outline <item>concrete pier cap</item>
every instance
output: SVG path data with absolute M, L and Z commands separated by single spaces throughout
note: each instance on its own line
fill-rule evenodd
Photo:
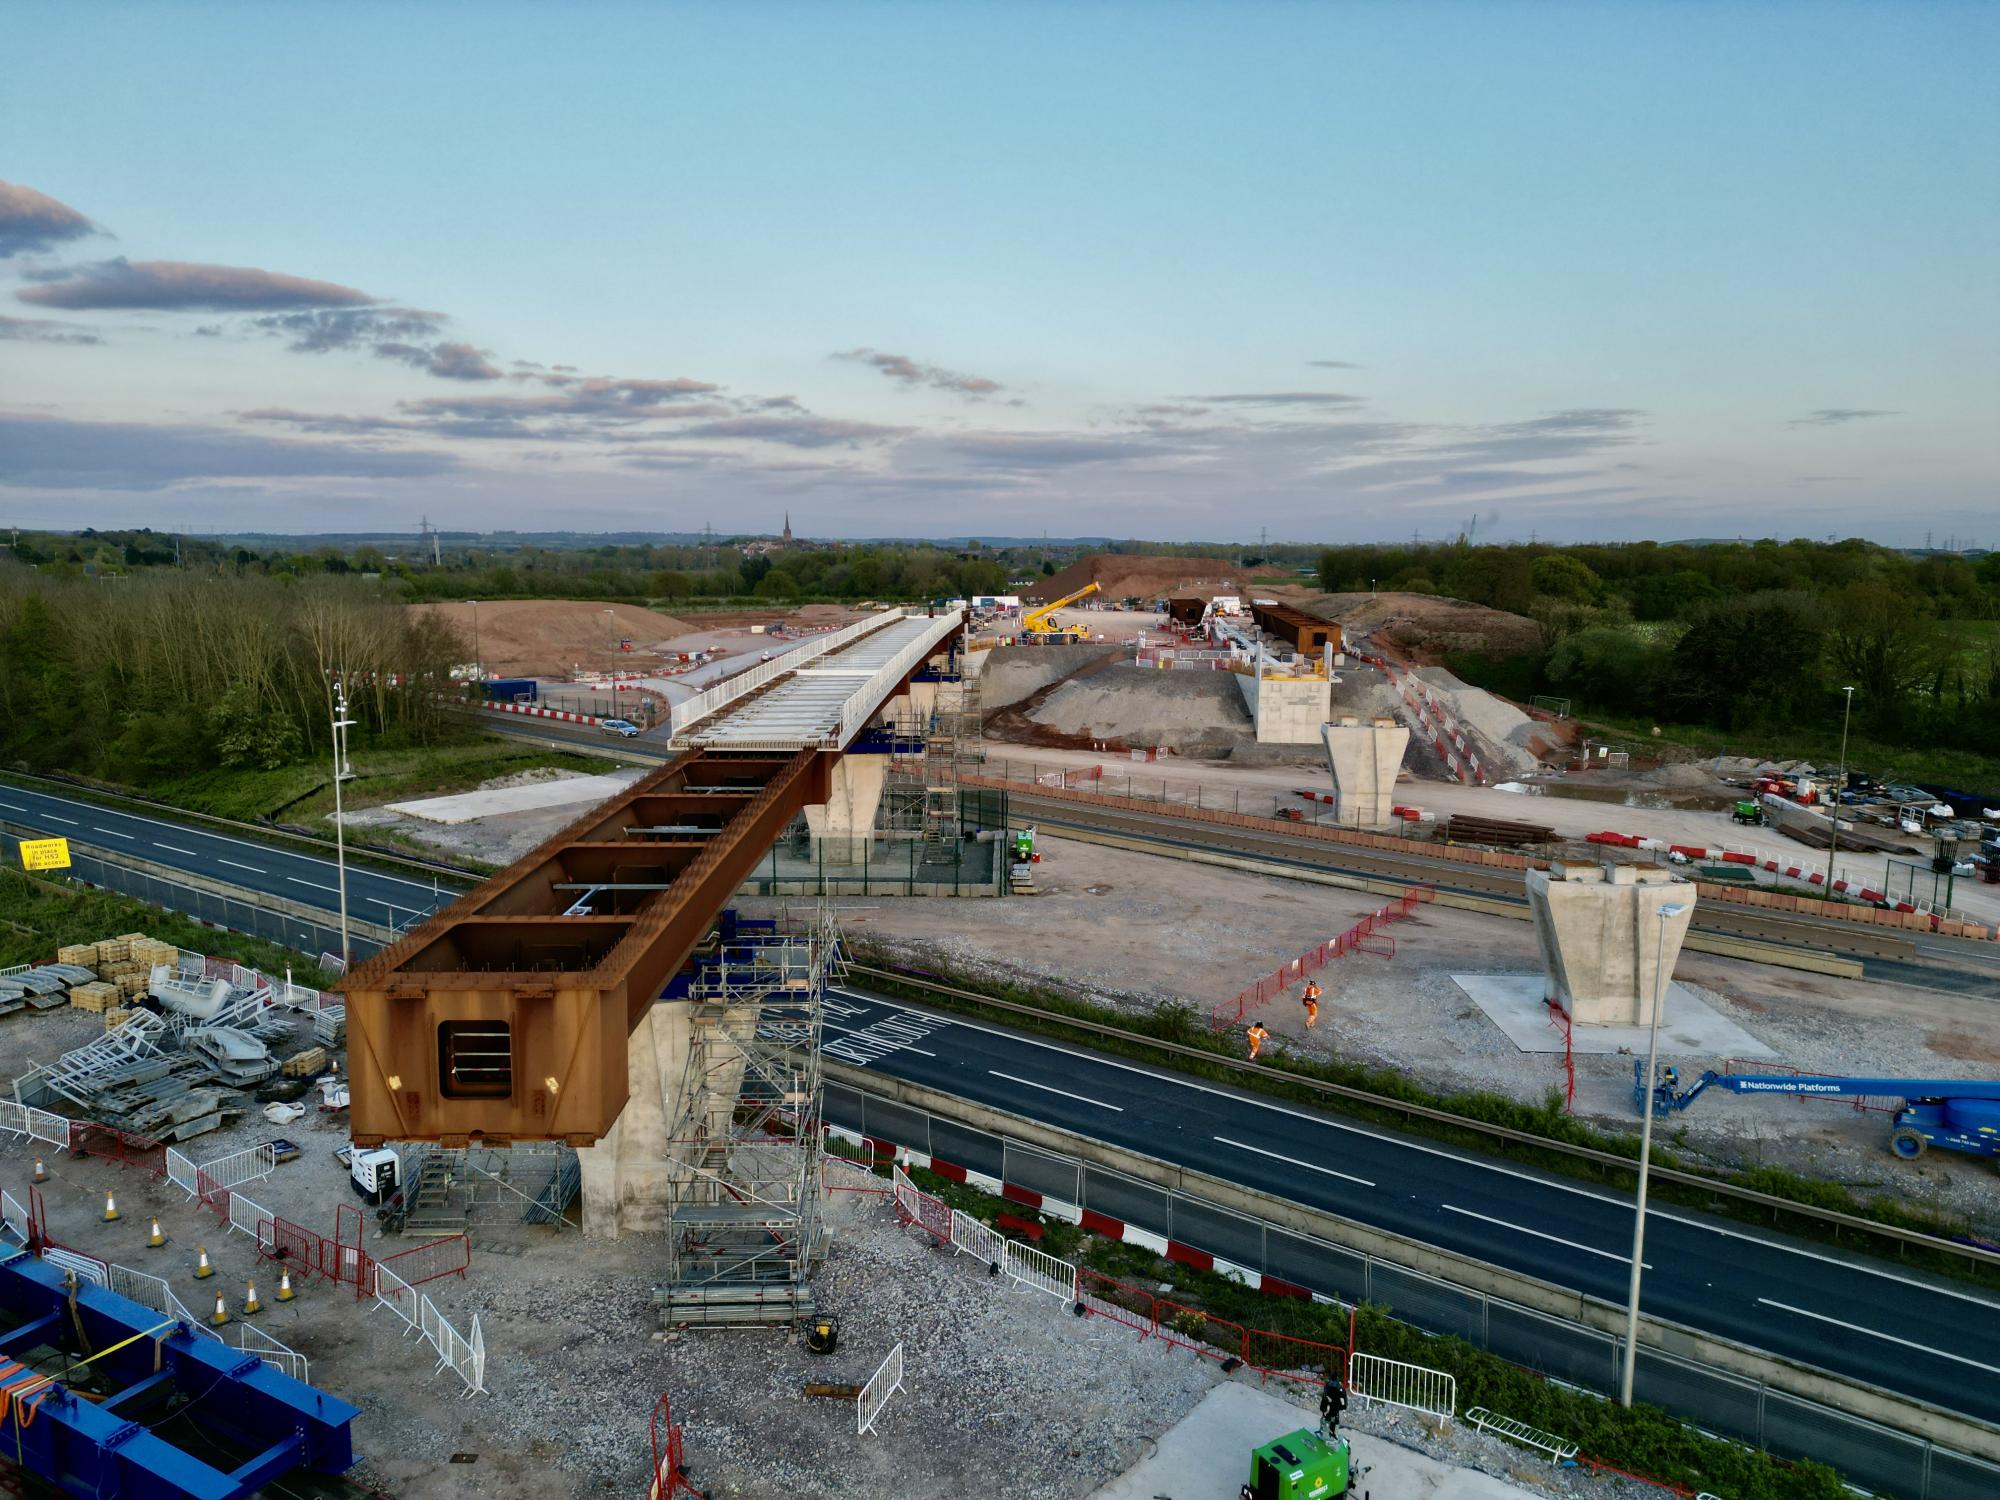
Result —
M 1380 827 L 1392 820 L 1396 782 L 1409 741 L 1409 729 L 1390 718 L 1378 717 L 1365 721 L 1351 715 L 1320 725 L 1320 736 L 1326 753 L 1336 796 L 1336 818 L 1343 827 Z
M 1579 1025 L 1648 1026 L 1663 1000 L 1693 914 L 1696 887 L 1666 871 L 1614 864 L 1582 865 L 1558 863 L 1547 870 L 1526 871 L 1526 888 L 1545 971 L 1545 996 Z M 1681 908 L 1673 915 L 1661 917 L 1668 905 Z

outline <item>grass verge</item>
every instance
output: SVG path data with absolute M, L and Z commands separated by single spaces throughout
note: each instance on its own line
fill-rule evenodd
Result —
M 53 961 L 58 946 L 91 943 L 129 932 L 142 932 L 180 948 L 234 960 L 267 973 L 283 974 L 289 968 L 296 983 L 324 989 L 335 980 L 303 955 L 262 940 L 207 928 L 179 915 L 115 894 L 78 888 L 53 878 L 0 869 L 0 967 Z
M 1841 1500 L 1847 1493 L 1836 1471 L 1816 1463 L 1789 1464 L 1759 1450 L 1704 1435 L 1661 1409 L 1641 1404 L 1628 1409 L 1589 1393 L 1560 1385 L 1456 1338 L 1431 1335 L 1395 1320 L 1391 1308 L 1365 1305 L 1356 1310 L 1353 1331 L 1357 1350 L 1442 1371 L 1456 1378 L 1461 1411 L 1479 1405 L 1578 1442 L 1586 1455 L 1611 1466 L 1739 1500 Z M 1221 1274 L 1170 1262 L 1137 1245 L 1101 1238 L 1078 1227 L 919 1168 L 908 1173 L 919 1189 L 992 1227 L 1001 1212 L 1039 1224 L 1044 1232 L 1037 1249 L 1146 1290 L 1169 1284 L 1173 1301 L 1192 1311 L 1175 1317 L 1176 1332 L 1201 1339 L 1208 1316 L 1252 1329 L 1345 1347 L 1349 1334 L 1348 1313 L 1341 1307 L 1289 1297 L 1272 1297 Z M 830 1138 L 828 1152 L 861 1160 L 861 1152 Z M 888 1166 L 871 1164 L 877 1176 L 888 1177 Z
M 1552 1088 L 1534 1105 L 1485 1091 L 1435 1092 L 1392 1070 L 1288 1053 L 1279 1037 L 1266 1052 L 1267 1071 L 1240 1070 L 1241 1046 L 1234 1034 L 1213 1034 L 1193 1008 L 1173 1003 L 1141 1015 L 1120 1011 L 1051 987 L 998 984 L 942 969 L 915 972 L 864 939 L 850 942 L 850 955 L 865 965 L 1118 1030 L 1118 1037 L 1081 1032 L 1057 1019 L 1034 1018 L 914 984 L 868 976 L 869 987 L 941 1010 L 963 1013 L 1241 1088 L 1537 1167 L 1550 1173 L 1630 1191 L 1636 1183 L 1637 1136 L 1603 1131 L 1565 1113 L 1560 1093 Z M 1653 1165 L 1706 1176 L 1730 1185 L 1926 1235 L 1954 1238 L 1974 1233 L 1971 1224 L 1895 1203 L 1858 1199 L 1844 1187 L 1769 1168 L 1712 1174 L 1680 1158 L 1655 1137 Z M 1634 1166 L 1614 1166 L 1324 1093 L 1302 1080 L 1322 1081 L 1546 1139 L 1628 1158 Z M 1901 1263 L 1988 1287 L 2000 1287 L 2000 1262 L 1986 1263 L 1893 1240 L 1874 1240 L 1870 1253 L 1892 1252 Z M 1751 1223 L 1778 1226 L 1754 1205 L 1655 1177 L 1649 1192 L 1658 1199 Z M 1825 1243 L 1848 1244 L 1839 1228 L 1805 1216 L 1784 1216 L 1786 1232 Z M 1213 1054 L 1213 1064 L 1149 1045 L 1157 1040 Z M 1297 1085 L 1272 1073 L 1297 1075 Z

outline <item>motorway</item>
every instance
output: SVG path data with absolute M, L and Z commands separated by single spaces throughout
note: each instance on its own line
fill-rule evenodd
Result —
M 109 808 L 86 801 L 8 783 L 0 784 L 0 820 L 45 837 L 64 837 L 115 856 L 121 855 L 328 912 L 338 911 L 337 869 L 333 859 L 296 851 L 281 844 L 212 832 L 197 824 Z M 382 873 L 350 860 L 346 869 L 350 917 L 400 930 L 456 898 L 459 891 L 447 883 Z
M 891 1075 L 1620 1304 L 1626 1301 L 1634 1211 L 1630 1197 L 1076 1048 L 842 987 L 829 995 L 824 1053 L 852 1066 Z M 1650 1314 L 1991 1422 L 2000 1422 L 2000 1302 L 1917 1274 L 1811 1248 L 1691 1212 L 1654 1208 L 1649 1215 L 1643 1307 Z M 991 1164 L 958 1163 L 998 1175 Z
M 846 989 L 826 1028 L 829 1055 L 1322 1209 L 1618 1303 L 1625 1296 L 1632 1209 L 1619 1195 L 1171 1074 Z M 1821 1251 L 1677 1210 L 1655 1213 L 1649 1236 L 1645 1307 L 1654 1314 L 1992 1422 L 2000 1422 L 2000 1303 L 1918 1275 Z M 332 861 L 281 846 L 0 784 L 0 819 L 45 835 L 60 836 L 329 912 L 337 905 Z M 454 898 L 448 887 L 349 865 L 350 902 L 355 914 L 401 926 Z

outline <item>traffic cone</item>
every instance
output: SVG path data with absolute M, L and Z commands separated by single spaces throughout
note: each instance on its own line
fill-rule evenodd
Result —
M 281 1280 L 279 1289 L 276 1295 L 276 1300 L 280 1302 L 287 1302 L 294 1299 L 296 1295 L 291 1285 L 288 1267 L 281 1270 Z
M 48 1182 L 49 1178 L 42 1158 L 36 1157 L 32 1181 L 37 1184 Z
M 219 1326 L 226 1324 L 231 1320 L 223 1296 L 219 1291 L 216 1297 L 214 1313 L 209 1320 L 212 1325 Z
M 193 1274 L 196 1279 L 208 1279 L 215 1274 L 204 1246 L 200 1249 L 198 1265 Z
M 156 1216 L 151 1219 L 151 1232 L 147 1242 L 147 1248 L 161 1248 L 168 1242 L 161 1229 Z
M 254 1316 L 262 1312 L 262 1306 L 257 1296 L 254 1279 L 248 1283 L 247 1295 L 242 1308 L 243 1316 Z
M 105 1206 L 103 1217 L 103 1222 L 114 1222 L 123 1217 L 115 1205 L 115 1199 L 111 1191 L 107 1190 Z

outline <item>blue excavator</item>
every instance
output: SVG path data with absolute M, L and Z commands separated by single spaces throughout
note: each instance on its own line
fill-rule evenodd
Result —
M 1663 1066 L 1653 1085 L 1654 1110 L 1662 1115 L 1687 1108 L 1708 1088 L 1717 1087 L 1736 1094 L 1834 1098 L 1887 1097 L 1905 1101 L 1894 1116 L 1889 1149 L 1903 1160 L 1916 1160 L 1931 1146 L 2000 1161 L 2000 1081 L 1799 1075 L 1724 1074 L 1709 1070 L 1683 1089 L 1676 1069 Z M 1642 1113 L 1646 1104 L 1645 1059 L 1634 1058 L 1634 1107 Z

